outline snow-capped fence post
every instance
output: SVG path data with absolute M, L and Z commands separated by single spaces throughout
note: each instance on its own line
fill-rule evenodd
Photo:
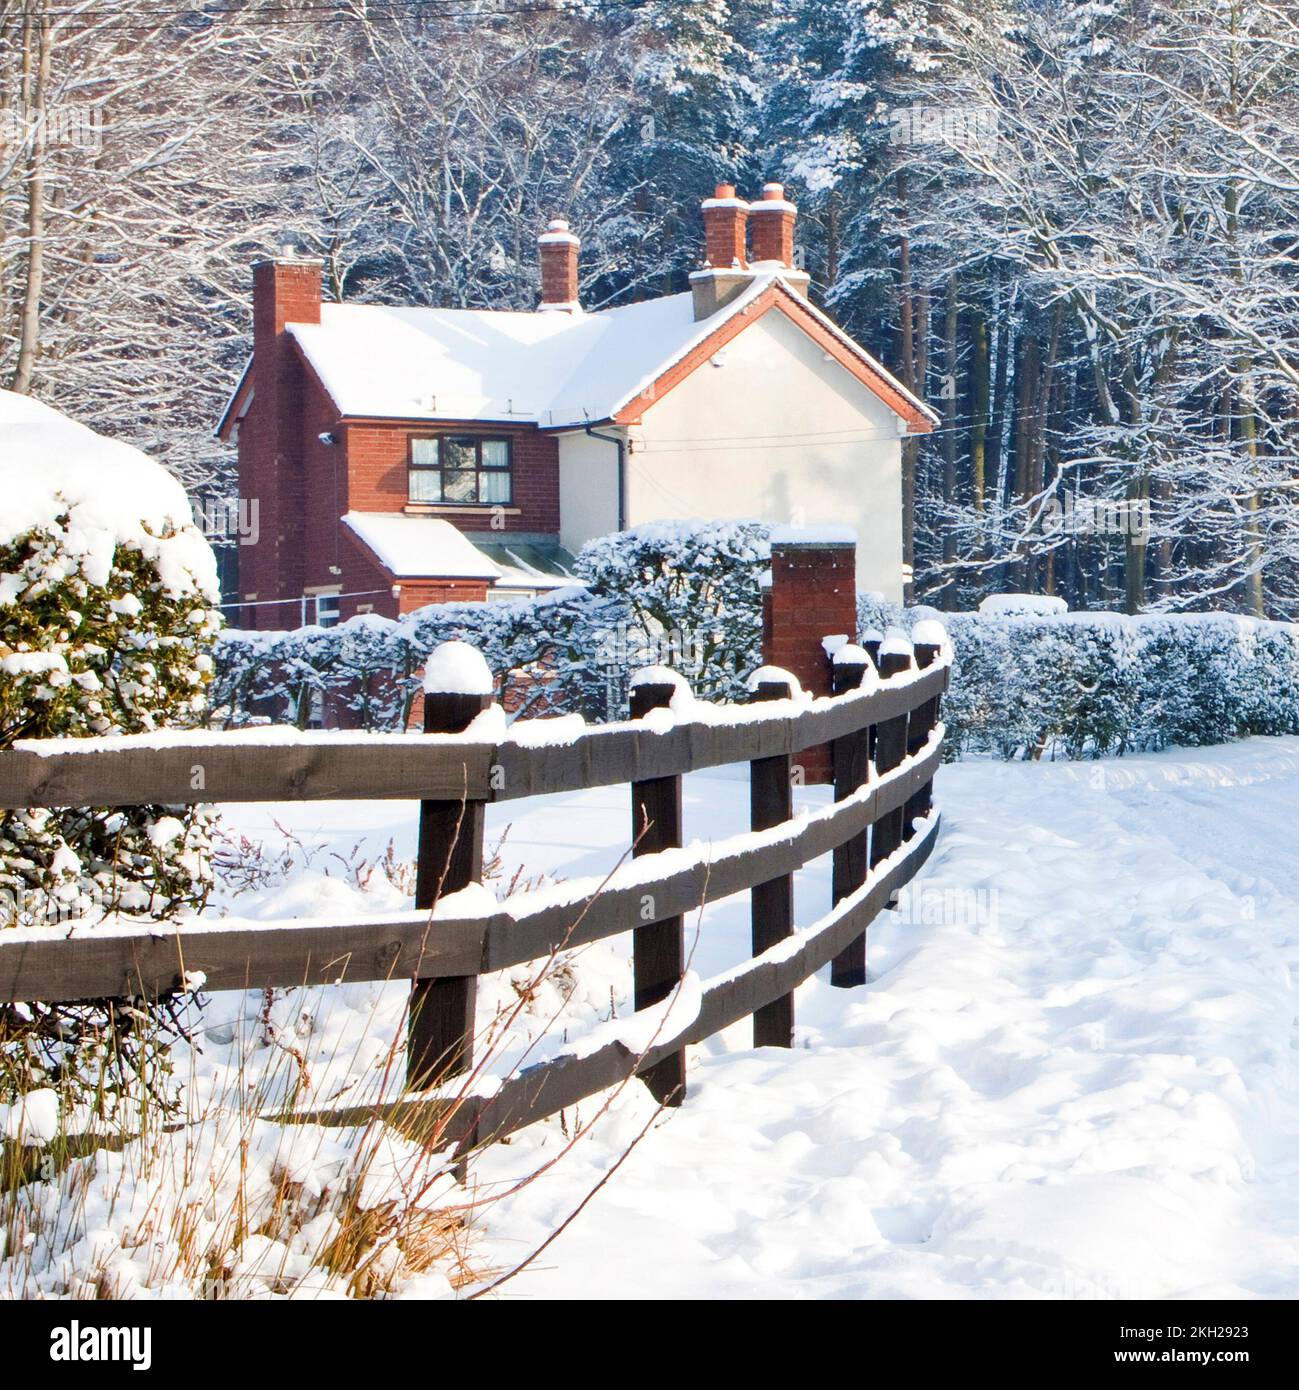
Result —
M 864 726 L 859 730 L 834 740 L 831 746 L 834 795 L 836 801 L 842 800 L 858 790 L 868 780 L 871 726 Z M 834 849 L 832 857 L 832 902 L 836 904 L 860 888 L 867 878 L 868 832 L 864 829 Z M 832 692 L 836 695 L 859 689 L 865 682 L 876 680 L 875 669 L 867 652 L 854 644 L 847 644 L 837 649 L 832 660 Z M 866 982 L 866 938 L 863 932 L 834 958 L 831 965 L 831 985 L 841 988 L 851 988 Z
M 420 1090 L 441 1078 L 464 1074 L 472 1064 L 477 976 L 418 979 L 413 984 L 409 1010 L 407 1056 L 407 1085 Z M 485 802 L 465 799 L 420 801 L 415 908 L 431 910 L 439 899 L 482 879 Z M 464 642 L 442 643 L 428 658 L 424 681 L 424 732 L 429 733 L 461 733 L 492 703 L 494 682 L 482 654 Z
M 916 666 L 923 670 L 928 669 L 939 656 L 946 640 L 946 632 L 936 620 L 921 620 L 912 632 Z M 914 754 L 924 745 L 938 721 L 941 697 L 937 695 L 916 709 L 910 717 L 908 735 L 908 754 Z M 929 815 L 933 804 L 933 783 L 930 779 L 909 800 L 905 809 L 905 827 L 915 820 Z
M 750 829 L 756 832 L 785 823 L 792 817 L 792 797 L 791 756 L 783 754 L 750 761 Z M 793 933 L 793 876 L 786 873 L 751 888 L 751 936 L 753 956 L 757 956 Z M 753 1046 L 793 1047 L 794 996 L 787 994 L 758 1009 L 753 1014 Z M 755 702 L 791 699 L 796 683 L 793 677 L 774 668 L 763 668 L 753 676 L 750 697 Z
M 875 765 L 877 774 L 883 774 L 899 766 L 907 755 L 909 719 L 907 713 L 879 723 L 876 736 Z M 873 827 L 871 843 L 870 863 L 872 867 L 882 862 L 901 845 L 906 827 L 904 806 L 884 815 Z M 884 680 L 911 669 L 913 650 L 910 642 L 902 633 L 892 632 L 886 636 L 880 647 L 879 658 L 879 676 Z
M 652 890 L 642 898 L 642 922 L 633 932 L 634 1008 L 638 1011 L 660 1004 L 679 989 L 685 970 L 684 921 L 682 916 L 656 917 Z M 682 777 L 676 775 L 631 782 L 633 858 L 682 846 Z M 663 679 L 655 679 L 661 668 L 648 668 L 633 675 L 629 696 L 631 718 L 641 719 L 654 710 L 668 707 L 684 680 L 663 669 Z M 641 1077 L 655 1098 L 664 1105 L 679 1106 L 685 1098 L 685 1052 L 680 1050 L 645 1070 Z

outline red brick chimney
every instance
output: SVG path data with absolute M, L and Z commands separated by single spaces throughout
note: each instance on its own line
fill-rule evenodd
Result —
M 783 184 L 769 182 L 763 185 L 761 198 L 750 205 L 751 263 L 755 269 L 782 269 L 782 279 L 805 297 L 809 277 L 800 269 L 795 268 L 794 228 L 797 216 L 797 207 L 785 198 Z
M 750 206 L 753 262 L 775 262 L 787 268 L 794 268 L 794 227 L 798 209 L 785 199 L 783 184 L 770 182 L 763 185 L 761 198 Z
M 733 184 L 717 184 L 713 197 L 702 202 L 705 230 L 706 262 L 711 268 L 727 270 L 747 268 L 746 230 L 749 205 L 737 196 Z
M 300 596 L 302 589 L 304 490 L 302 447 L 303 372 L 285 327 L 289 323 L 318 324 L 321 317 L 322 261 L 296 255 L 287 247 L 276 258 L 257 262 L 253 269 L 254 360 L 253 373 L 254 397 L 248 420 L 240 432 L 239 497 L 257 504 L 260 536 L 257 544 L 240 548 L 240 588 L 243 600 L 253 593 L 259 606 L 272 599 Z M 246 610 L 240 621 L 250 626 L 285 626 L 290 608 L 260 606 Z
M 290 247 L 285 247 L 276 258 L 254 263 L 254 354 L 264 347 L 269 350 L 277 342 L 287 323 L 319 324 L 321 315 L 322 262 L 318 259 L 296 256 Z
M 574 312 L 579 308 L 578 271 L 579 238 L 570 231 L 568 222 L 561 218 L 552 218 L 538 240 L 542 280 L 541 309 Z
M 717 184 L 713 197 L 701 202 L 705 231 L 705 268 L 692 273 L 690 279 L 694 302 L 694 316 L 697 321 L 707 317 L 732 300 L 751 282 L 752 277 L 748 267 L 746 237 L 749 205 L 736 195 L 736 188 L 728 183 Z

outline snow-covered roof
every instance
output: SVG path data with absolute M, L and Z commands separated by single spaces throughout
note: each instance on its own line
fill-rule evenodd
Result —
M 555 544 L 516 540 L 476 540 L 475 548 L 492 561 L 498 571 L 497 589 L 520 589 L 533 592 L 569 587 L 581 582 L 573 575 L 573 557 Z
M 558 313 L 323 304 L 320 324 L 289 324 L 287 329 L 343 416 L 382 418 L 514 421 L 548 427 L 570 427 L 607 420 L 776 283 L 793 296 L 777 274 L 758 274 L 744 291 L 718 312 L 696 321 L 691 293 L 667 296 L 591 313 Z M 797 300 L 888 385 L 927 417 L 937 418 L 820 311 Z
M 474 547 L 464 534 L 449 522 L 438 517 L 349 511 L 341 519 L 377 558 L 394 578 L 476 578 L 496 580 L 500 573 L 496 565 Z
M 476 543 L 452 524 L 438 516 L 350 512 L 341 519 L 395 579 L 429 578 L 434 579 L 474 578 L 492 580 L 496 589 L 539 592 L 568 587 L 581 583 L 571 573 L 572 557 L 558 546 L 522 540 L 486 539 Z
M 36 528 L 64 532 L 86 578 L 97 584 L 108 584 L 116 546 L 125 545 L 152 560 L 167 591 L 174 596 L 201 596 L 214 601 L 220 594 L 212 550 L 194 523 L 191 506 L 183 487 L 163 466 L 128 444 L 99 434 L 33 398 L 0 389 L 0 544 L 12 543 Z

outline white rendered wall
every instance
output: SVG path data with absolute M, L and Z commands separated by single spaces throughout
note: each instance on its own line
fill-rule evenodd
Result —
M 902 599 L 901 441 L 895 414 L 779 311 L 770 311 L 718 352 L 716 366 L 705 364 L 645 411 L 641 425 L 630 427 L 626 507 L 628 526 L 656 519 L 749 518 L 794 525 L 838 524 L 855 526 L 858 536 L 858 588 L 879 590 L 892 602 Z M 574 552 L 584 540 L 616 529 L 617 495 L 615 446 L 574 432 L 560 439 L 561 541 Z
M 586 540 L 618 530 L 618 450 L 609 440 L 592 438 L 581 431 L 559 435 L 560 544 L 574 554 Z M 624 433 L 613 426 L 600 426 L 601 434 Z

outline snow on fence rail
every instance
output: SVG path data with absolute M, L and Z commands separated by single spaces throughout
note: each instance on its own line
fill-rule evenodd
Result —
M 208 989 L 243 989 L 408 978 L 413 982 L 407 1044 L 407 1096 L 385 1104 L 281 1113 L 283 1122 L 350 1124 L 381 1116 L 466 1146 L 506 1134 L 635 1074 L 665 1103 L 680 1103 L 685 1090 L 684 1047 L 752 1014 L 756 1044 L 792 1045 L 794 988 L 829 960 L 837 986 L 865 982 L 865 927 L 924 863 L 937 835 L 931 784 L 943 752 L 938 700 L 946 688 L 951 657 L 936 644 L 903 650 L 895 643 L 875 658 L 852 646 L 835 654 L 833 696 L 809 700 L 787 674 L 768 667 L 755 674 L 750 705 L 708 705 L 693 700 L 679 677 L 655 667 L 633 684 L 631 721 L 589 728 L 569 720 L 520 720 L 506 733 L 486 685 L 426 691 L 424 736 L 311 734 L 279 729 L 28 742 L 0 752 L 0 807 L 417 797 L 421 799 L 415 910 L 407 913 L 283 923 L 215 921 L 18 928 L 0 932 L 0 1002 L 158 996 L 202 980 Z M 443 1082 L 471 1071 L 477 977 L 632 930 L 635 1008 L 642 1016 L 576 1041 L 552 1059 L 448 1102 Z M 631 784 L 631 857 L 606 878 L 579 880 L 493 899 L 480 887 L 484 806 L 491 801 L 625 782 Z M 750 763 L 752 830 L 719 844 L 681 848 L 681 775 L 734 761 Z M 707 902 L 747 889 L 752 895 L 753 959 L 700 988 L 685 968 L 683 918 Z M 832 746 L 835 801 L 794 818 L 791 791 L 795 755 L 822 742 Z M 832 911 L 801 931 L 793 922 L 792 873 L 827 851 L 834 854 Z

